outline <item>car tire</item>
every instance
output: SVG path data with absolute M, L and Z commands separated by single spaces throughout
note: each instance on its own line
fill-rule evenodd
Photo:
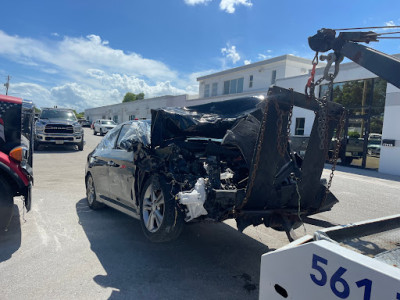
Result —
M 342 165 L 348 166 L 351 165 L 351 164 L 353 160 L 353 158 L 351 157 L 345 157 L 342 161 Z
M 183 228 L 184 220 L 183 212 L 177 207 L 176 202 L 171 192 L 172 186 L 166 182 L 165 177 L 153 175 L 145 182 L 141 190 L 140 201 L 140 219 L 143 232 L 148 239 L 153 242 L 166 242 L 174 240 L 179 236 Z
M 96 195 L 94 182 L 93 178 L 91 174 L 89 174 L 86 178 L 86 193 L 88 205 L 91 209 L 96 210 L 103 208 L 104 208 L 105 205 L 102 203 L 97 201 L 96 198 L 97 198 Z
M 9 183 L 2 177 L 0 177 L 0 227 L 0 231 L 2 231 L 6 230 L 10 222 L 12 215 L 14 202 L 13 199 L 13 193 Z
M 82 140 L 81 141 L 78 145 L 78 149 L 79 151 L 83 151 L 84 147 L 84 142 L 83 137 L 82 135 Z
M 33 149 L 34 147 L 34 151 L 39 151 L 40 149 L 40 143 L 36 141 L 34 143 Z

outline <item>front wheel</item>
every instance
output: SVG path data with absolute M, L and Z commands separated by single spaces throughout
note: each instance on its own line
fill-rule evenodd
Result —
M 83 137 L 82 135 L 82 140 L 81 141 L 78 145 L 78 149 L 79 151 L 83 151 L 84 147 L 84 142 Z
M 14 202 L 13 201 L 13 194 L 9 183 L 2 177 L 0 177 L 0 227 L 0 231 L 7 229 L 7 225 L 8 226 L 12 216 L 13 206 Z
M 183 228 L 184 218 L 183 214 L 177 206 L 174 198 L 171 194 L 171 185 L 166 183 L 165 179 L 159 176 L 153 175 L 145 182 L 141 192 L 140 203 L 140 218 L 143 231 L 146 237 L 153 242 L 166 242 L 176 239 L 180 234 Z

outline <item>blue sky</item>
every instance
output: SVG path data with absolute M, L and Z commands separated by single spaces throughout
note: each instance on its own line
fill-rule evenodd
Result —
M 185 93 L 194 94 L 198 92 L 197 77 L 241 65 L 285 54 L 291 54 L 311 59 L 314 55 L 307 45 L 307 38 L 321 28 L 339 28 L 392 25 L 400 25 L 400 1 L 341 1 L 329 2 L 323 1 L 215 0 L 151 0 L 77 1 L 73 0 L 41 1 L 42 0 L 3 1 L 0 28 L 0 82 L 5 82 L 7 74 L 11 76 L 9 94 L 33 100 L 39 107 L 55 105 L 74 108 L 80 111 L 86 108 L 122 102 L 125 92 L 145 93 L 146 97 Z M 384 40 L 378 43 L 372 43 L 372 47 L 390 54 L 400 53 L 400 40 Z M 1 94 L 6 90 L 1 86 Z

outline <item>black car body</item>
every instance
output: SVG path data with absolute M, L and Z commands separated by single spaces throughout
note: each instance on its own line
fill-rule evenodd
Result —
M 152 110 L 152 122 L 132 121 L 122 124 L 111 130 L 93 152 L 88 155 L 86 171 L 87 200 L 92 208 L 100 208 L 104 203 L 140 219 L 145 235 L 153 241 L 163 241 L 172 239 L 178 236 L 184 222 L 206 219 L 220 221 L 230 218 L 236 218 L 239 231 L 250 225 L 264 224 L 275 229 L 288 231 L 300 225 L 301 217 L 330 209 L 337 201 L 326 186 L 326 181 L 320 179 L 328 149 L 320 150 L 316 147 L 307 150 L 316 162 L 305 165 L 302 158 L 291 151 L 286 131 L 279 127 L 286 127 L 289 107 L 284 94 L 288 90 L 281 90 L 277 99 L 261 100 L 255 97 L 237 99 L 185 108 L 169 108 Z M 332 103 L 331 119 L 338 123 L 341 108 Z M 308 107 L 303 97 L 296 95 L 299 99 L 298 104 L 310 109 L 319 109 L 314 106 Z M 309 147 L 318 142 L 319 135 L 311 134 Z M 332 138 L 333 129 L 326 137 Z

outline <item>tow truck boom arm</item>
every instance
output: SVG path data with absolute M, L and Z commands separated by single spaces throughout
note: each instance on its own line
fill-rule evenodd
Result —
M 375 41 L 378 41 L 379 34 L 371 31 L 367 32 L 341 32 L 336 38 L 336 30 L 328 29 L 323 28 L 315 35 L 308 38 L 310 48 L 317 52 L 325 52 L 330 50 L 334 51 L 337 58 L 337 61 L 344 56 L 370 71 L 400 89 L 400 60 L 395 57 L 386 54 L 358 43 L 362 42 L 367 43 Z

